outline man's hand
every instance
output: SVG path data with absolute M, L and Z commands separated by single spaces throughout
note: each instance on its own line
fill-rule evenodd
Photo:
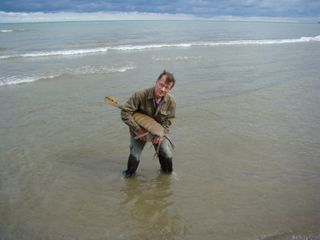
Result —
M 152 143 L 155 144 L 160 144 L 162 141 L 164 139 L 158 136 L 154 136 L 152 139 Z
M 136 138 L 137 136 L 139 140 L 143 141 L 147 141 L 147 137 L 146 133 L 149 131 L 145 130 L 147 129 L 141 128 L 137 131 L 136 136 Z M 140 138 L 139 136 L 141 136 Z

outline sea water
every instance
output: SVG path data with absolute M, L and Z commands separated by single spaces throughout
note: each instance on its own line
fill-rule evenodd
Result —
M 251 239 L 320 239 L 320 106 L 320 24 L 188 21 L 102 21 L 98 22 L 79 22 L 0 24 L 0 239 Z M 160 174 L 158 160 L 152 160 L 154 151 L 147 146 L 143 152 L 140 165 L 134 178 L 125 180 L 120 173 L 125 169 L 129 150 L 129 135 L 127 127 L 120 119 L 119 110 L 103 103 L 104 96 L 113 95 L 123 102 L 137 90 L 153 86 L 157 77 L 165 69 L 174 73 L 177 82 L 172 92 L 177 102 L 176 119 L 169 134 L 175 143 L 174 156 L 174 173 L 170 176 Z

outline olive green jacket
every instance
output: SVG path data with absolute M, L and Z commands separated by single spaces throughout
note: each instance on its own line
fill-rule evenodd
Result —
M 164 127 L 166 135 L 169 131 L 169 128 L 172 123 L 172 119 L 175 118 L 175 112 L 176 104 L 174 98 L 170 94 L 166 94 L 164 98 L 156 109 L 153 102 L 154 96 L 154 87 L 139 91 L 133 94 L 129 99 L 123 106 L 121 113 L 121 118 L 123 122 L 127 124 L 130 128 L 131 135 L 140 129 L 139 125 L 136 123 L 132 117 L 133 112 L 140 112 L 149 116 L 154 119 Z

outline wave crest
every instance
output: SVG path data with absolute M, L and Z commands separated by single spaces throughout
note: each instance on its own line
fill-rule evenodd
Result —
M 15 31 L 11 29 L 1 29 L 0 32 L 3 33 L 9 33 Z
M 229 46 L 236 45 L 260 45 L 283 44 L 301 43 L 312 42 L 320 42 L 320 35 L 313 37 L 303 37 L 295 39 L 283 39 L 249 40 L 242 40 L 210 42 L 196 42 L 184 43 L 162 44 L 133 45 L 123 45 L 111 47 L 111 46 L 97 48 L 83 49 L 60 50 L 56 51 L 49 51 L 33 52 L 21 54 L 7 55 L 0 56 L 0 59 L 21 58 L 28 58 L 60 56 L 88 55 L 91 54 L 104 53 L 110 50 L 117 51 L 140 51 L 152 49 L 167 48 L 189 48 L 194 46 L 201 47 Z
M 6 77 L 2 79 L 0 77 L 0 87 L 5 86 L 22 84 L 35 82 L 40 80 L 44 80 L 58 78 L 63 76 L 67 74 L 74 75 L 100 74 L 121 73 L 131 70 L 136 68 L 132 66 L 125 66 L 117 68 L 94 67 L 90 66 L 84 66 L 79 68 L 73 69 L 66 69 L 65 71 L 58 74 L 52 75 L 44 75 L 22 76 L 14 76 Z
M 0 29 L 0 33 L 7 33 L 20 32 L 24 32 L 27 30 L 23 29 Z
M 15 85 L 29 83 L 34 82 L 39 80 L 52 79 L 59 76 L 49 75 L 47 76 L 30 76 L 20 77 L 14 76 L 8 77 L 4 79 L 0 79 L 0 87 L 10 85 Z

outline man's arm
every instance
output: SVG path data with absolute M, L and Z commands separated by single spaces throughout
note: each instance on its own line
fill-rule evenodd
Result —
M 165 118 L 162 118 L 161 123 L 161 124 L 164 128 L 165 135 L 169 133 L 169 127 L 171 126 L 172 122 L 172 121 L 175 117 L 175 112 L 176 104 L 174 100 L 172 100 L 172 101 L 168 109 L 167 109 Z M 154 136 L 152 140 L 153 144 L 159 144 L 164 139 L 157 136 Z
M 167 134 L 169 133 L 169 128 L 172 124 L 173 119 L 175 118 L 175 114 L 176 104 L 174 99 L 172 99 L 172 101 L 170 105 L 170 106 L 167 111 L 167 115 L 165 119 L 164 120 L 161 125 L 164 127 L 166 135 Z
M 139 125 L 135 122 L 132 116 L 133 113 L 138 110 L 140 102 L 141 98 L 140 100 L 139 94 L 135 93 L 136 94 L 133 94 L 123 106 L 123 108 L 121 111 L 121 117 L 122 121 L 128 125 L 133 131 L 137 133 L 141 131 L 141 129 Z

